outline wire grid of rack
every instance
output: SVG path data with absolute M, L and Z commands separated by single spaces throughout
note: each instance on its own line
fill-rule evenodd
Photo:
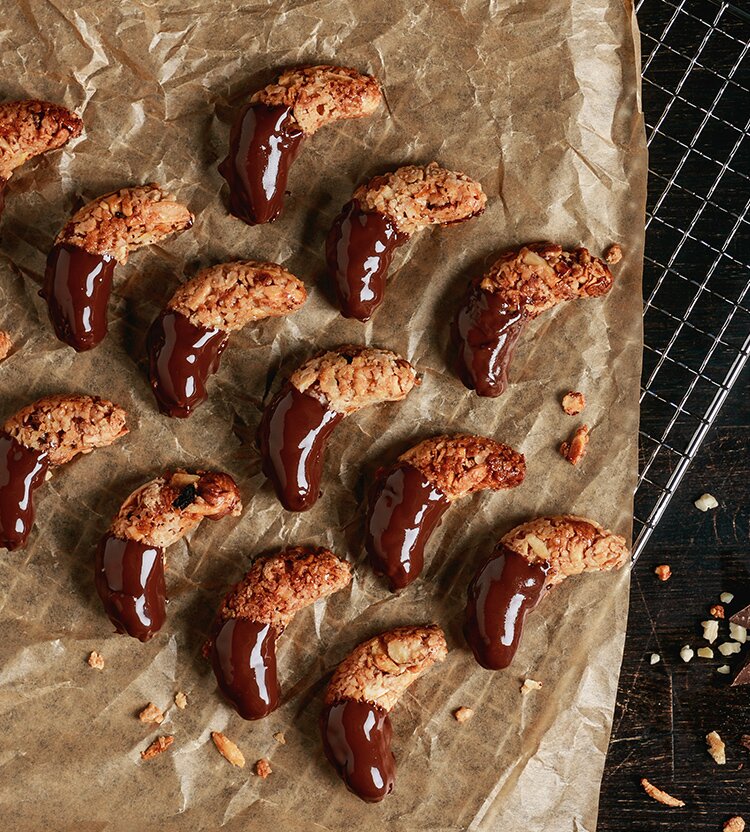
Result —
M 642 552 L 750 356 L 750 103 L 750 15 L 732 4 L 715 0 L 638 0 L 637 13 L 642 36 L 643 98 L 650 155 L 644 279 L 644 362 L 641 397 L 640 470 L 635 500 L 634 561 Z

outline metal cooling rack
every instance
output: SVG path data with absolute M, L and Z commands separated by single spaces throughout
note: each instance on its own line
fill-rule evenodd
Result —
M 644 106 L 650 155 L 644 282 L 645 345 L 641 400 L 640 471 L 635 501 L 634 560 L 643 550 L 750 356 L 750 198 L 750 14 L 732 4 L 715 0 L 639 0 L 637 12 L 642 37 Z

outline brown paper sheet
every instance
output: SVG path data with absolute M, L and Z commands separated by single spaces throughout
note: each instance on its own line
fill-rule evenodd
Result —
M 0 815 L 12 830 L 433 830 L 529 830 L 593 832 L 625 632 L 628 572 L 567 581 L 533 616 L 512 668 L 495 674 L 477 667 L 460 636 L 466 585 L 498 537 L 516 523 L 542 513 L 575 511 L 629 535 L 636 468 L 646 154 L 639 96 L 637 35 L 630 0 L 444 0 L 424 4 L 392 0 L 109 2 L 10 2 L 1 37 L 3 98 L 40 97 L 64 103 L 83 115 L 87 134 L 64 150 L 21 170 L 11 183 L 1 230 L 0 327 L 11 331 L 17 350 L 0 367 L 2 418 L 42 394 L 69 389 L 106 395 L 128 408 L 132 433 L 124 440 L 61 469 L 38 494 L 38 522 L 26 551 L 0 554 Z M 328 450 L 323 497 L 309 514 L 291 515 L 281 510 L 263 476 L 252 440 L 265 397 L 281 375 L 317 349 L 352 341 L 388 346 L 411 359 L 425 379 L 404 403 L 364 411 L 339 427 Z M 456 429 L 489 434 L 526 453 L 527 483 L 510 493 L 476 495 L 451 510 L 430 543 L 424 577 L 399 597 L 390 595 L 362 561 L 362 496 L 372 472 L 422 437 Z M 310 140 L 293 170 L 285 212 L 274 225 L 250 228 L 226 214 L 217 164 L 226 152 L 229 123 L 246 97 L 284 65 L 330 61 L 374 72 L 385 84 L 388 106 L 368 120 L 330 126 Z M 626 251 L 608 298 L 560 306 L 530 327 L 517 350 L 510 390 L 499 400 L 480 400 L 460 385 L 450 367 L 449 322 L 467 281 L 507 247 L 541 238 L 586 245 L 598 254 L 616 240 Z M 303 311 L 286 320 L 266 322 L 233 336 L 207 404 L 186 422 L 157 416 L 144 370 L 144 332 L 182 277 L 215 262 L 248 257 L 276 260 L 304 279 L 311 295 Z M 324 237 L 334 216 L 361 179 L 401 164 L 436 159 L 480 179 L 491 199 L 485 216 L 458 227 L 422 233 L 398 253 L 383 306 L 368 326 L 340 318 L 321 289 Z M 286 704 L 261 723 L 244 722 L 222 702 L 200 648 L 217 602 L 259 552 L 305 542 L 327 545 L 357 563 L 353 587 L 299 615 L 278 645 Z M 168 552 L 169 617 L 163 632 L 147 645 L 113 634 L 92 586 L 93 549 L 123 498 L 139 483 L 172 466 L 225 468 L 238 480 L 247 506 L 241 520 L 206 524 Z M 79 202 L 114 188 L 155 179 L 188 203 L 198 217 L 191 232 L 135 255 L 117 274 L 106 343 L 82 356 L 55 340 L 37 292 L 53 237 Z M 384 628 L 433 620 L 447 629 L 449 659 L 410 690 L 393 715 L 398 775 L 396 793 L 375 807 L 351 797 L 323 757 L 316 725 L 327 674 L 356 643 Z M 568 388 L 586 391 L 592 436 L 588 456 L 575 470 L 559 457 L 556 447 L 578 422 L 562 413 L 558 399 Z M 245 770 L 231 768 L 210 743 L 210 730 L 224 730 L 249 759 Z M 174 734 L 172 750 L 145 764 L 138 755 L 156 735 Z M 149 700 L 169 711 L 159 730 L 140 724 L 135 715 Z M 264 782 L 250 771 L 258 758 L 270 758 L 274 773 Z M 475 708 L 475 719 L 461 726 L 450 715 L 458 705 Z M 523 698 L 518 688 L 526 675 L 544 683 L 543 689 Z M 103 673 L 84 663 L 93 648 L 106 658 Z M 184 712 L 170 705 L 178 689 L 189 695 Z

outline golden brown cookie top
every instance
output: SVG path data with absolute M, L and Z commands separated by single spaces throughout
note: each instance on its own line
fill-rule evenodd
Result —
M 83 122 L 76 114 L 57 104 L 39 100 L 20 100 L 0 104 L 0 178 L 7 180 L 12 176 L 13 171 L 31 158 L 63 146 L 72 138 L 79 136 L 83 129 Z
M 124 264 L 132 252 L 141 247 L 159 242 L 192 226 L 193 216 L 188 209 L 154 182 L 143 186 L 127 187 L 100 197 L 88 203 L 75 213 L 57 236 L 56 243 L 76 246 L 92 254 L 113 256 L 119 263 Z
M 247 260 L 221 264 L 205 269 L 179 287 L 169 302 L 167 308 L 179 312 L 195 325 L 208 329 L 220 329 L 229 332 L 238 330 L 251 322 L 267 318 L 287 315 L 297 310 L 304 304 L 307 294 L 303 283 L 279 264 Z
M 27 406 L 5 421 L 2 430 L 24 446 L 47 453 L 50 466 L 65 464 L 79 454 L 86 454 L 97 448 L 109 445 L 128 433 L 125 411 L 116 404 L 95 396 L 72 394 L 61 394 L 44 397 Z
M 383 97 L 379 83 L 375 78 L 350 68 L 330 65 L 292 68 L 282 73 L 276 82 L 270 84 L 252 96 L 251 103 L 261 103 L 270 106 L 284 106 L 292 108 L 294 117 L 305 134 L 309 136 L 327 124 L 336 121 L 363 117 L 372 114 L 381 104 Z

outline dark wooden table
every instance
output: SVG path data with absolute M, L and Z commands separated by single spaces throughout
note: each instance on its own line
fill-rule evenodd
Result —
M 731 815 L 743 815 L 750 830 L 750 752 L 740 744 L 741 735 L 750 733 L 750 686 L 730 688 L 731 677 L 715 673 L 724 660 L 717 652 L 714 660 L 695 658 L 687 665 L 678 656 L 682 645 L 705 646 L 700 622 L 709 618 L 709 609 L 726 590 L 735 596 L 728 613 L 750 603 L 750 368 L 745 368 L 633 571 L 628 632 L 611 740 L 600 800 L 599 832 L 642 832 L 661 831 L 718 832 Z M 653 127 L 666 112 L 660 133 L 651 143 L 650 211 L 661 217 L 649 226 L 644 294 L 648 299 L 664 271 L 655 263 L 667 263 L 678 239 L 674 228 L 686 228 L 703 202 L 711 202 L 698 212 L 713 219 L 694 228 L 699 241 L 702 226 L 713 246 L 747 206 L 750 191 L 747 173 L 750 151 L 747 61 L 737 67 L 738 50 L 750 35 L 750 26 L 709 1 L 672 4 L 663 0 L 644 0 L 639 16 L 643 37 L 644 63 L 654 53 L 646 71 L 644 101 L 647 123 Z M 676 267 L 688 280 L 670 277 L 656 302 L 669 314 L 646 313 L 645 379 L 659 358 L 652 345 L 666 345 L 697 285 L 715 254 L 696 244 L 690 250 L 706 257 L 705 264 L 677 257 Z M 736 263 L 750 264 L 747 223 L 743 223 L 732 241 L 733 261 L 721 262 L 716 272 L 724 297 L 740 291 L 749 274 Z M 667 401 L 681 401 L 686 374 L 667 370 L 659 375 L 659 395 Z M 686 808 L 667 808 L 647 798 L 639 784 L 642 776 L 686 802 Z M 730 166 L 745 176 L 727 176 L 711 194 L 717 171 L 707 158 L 729 153 L 738 135 L 740 144 Z M 698 333 L 682 345 L 679 360 L 689 367 L 699 366 L 705 355 L 707 340 Z M 726 743 L 727 765 L 718 766 L 707 753 L 705 735 L 715 729 Z M 707 304 L 705 314 L 697 307 L 690 320 L 710 335 L 717 329 L 716 304 Z M 651 436 L 658 433 L 664 414 L 645 397 L 642 424 Z M 707 491 L 721 502 L 718 509 L 702 514 L 692 502 Z M 733 325 L 738 344 L 748 335 L 750 316 L 741 313 Z M 669 563 L 674 576 L 665 584 L 657 579 L 654 567 Z M 643 439 L 642 465 L 654 444 Z M 717 100 L 716 91 L 727 77 L 733 79 Z M 690 153 L 689 161 L 675 177 L 681 157 Z M 689 58 L 699 59 L 684 81 Z M 648 663 L 651 652 L 662 656 L 658 665 Z M 699 127 L 707 112 L 713 112 L 704 130 Z M 690 147 L 699 147 L 705 156 L 689 152 Z M 738 656 L 727 662 L 738 667 Z M 677 448 L 678 434 L 670 442 Z

